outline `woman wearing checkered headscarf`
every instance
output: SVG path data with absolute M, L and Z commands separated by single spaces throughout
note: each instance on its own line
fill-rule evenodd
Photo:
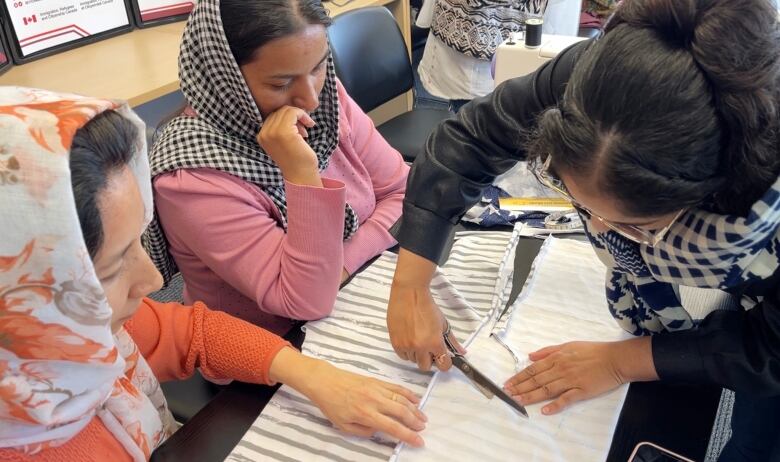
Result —
M 389 146 L 336 79 L 325 31 L 331 20 L 318 0 L 278 0 L 259 2 L 205 0 L 198 3 L 185 29 L 179 61 L 181 86 L 191 108 L 167 126 L 150 154 L 158 213 L 145 238 L 154 261 L 167 280 L 180 268 L 186 284 L 185 300 L 200 300 L 279 333 L 288 330 L 291 319 L 310 320 L 329 315 L 340 283 L 371 258 L 396 243 L 387 230 L 399 218 L 408 169 L 397 152 Z

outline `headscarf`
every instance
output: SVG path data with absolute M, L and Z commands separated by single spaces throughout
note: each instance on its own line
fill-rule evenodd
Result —
M 153 177 L 180 169 L 211 168 L 228 173 L 258 186 L 268 194 L 281 213 L 281 226 L 286 229 L 287 208 L 282 172 L 264 151 L 256 139 L 262 125 L 262 117 L 231 51 L 223 27 L 219 7 L 219 0 L 200 0 L 190 16 L 183 35 L 179 58 L 179 74 L 182 92 L 197 116 L 180 116 L 168 124 L 151 150 L 150 160 Z M 328 57 L 325 84 L 320 96 L 320 105 L 311 115 L 316 125 L 309 130 L 308 143 L 317 155 L 319 171 L 326 169 L 331 156 L 338 144 L 339 120 L 339 108 L 336 79 L 332 58 Z M 158 220 L 154 218 L 144 237 L 146 247 L 167 283 L 177 270 Z M 359 226 L 358 218 L 351 206 L 346 205 L 344 239 L 351 237 Z
M 70 148 L 75 132 L 101 112 L 111 108 L 138 126 L 137 150 L 130 167 L 136 178 L 145 203 L 146 218 L 150 220 L 153 207 L 143 123 L 124 103 L 18 87 L 0 87 L 0 214 L 2 218 L 0 246 L 0 447 L 11 447 L 30 454 L 68 442 L 97 415 L 135 461 L 148 460 L 152 450 L 170 434 L 173 422 L 157 380 L 132 339 L 123 328 L 113 336 L 111 330 L 111 310 L 96 274 L 83 237 L 72 191 L 69 163 Z
M 599 234 L 592 233 L 589 228 L 590 220 L 583 216 L 587 233 L 599 257 L 608 267 L 606 290 L 610 311 L 625 330 L 636 335 L 690 329 L 695 325 L 690 315 L 681 305 L 679 286 L 719 289 L 727 291 L 734 291 L 750 283 L 769 278 L 780 268 L 780 177 L 754 204 L 746 216 L 722 215 L 698 208 L 687 211 L 671 227 L 664 239 L 653 247 L 637 244 L 612 231 Z

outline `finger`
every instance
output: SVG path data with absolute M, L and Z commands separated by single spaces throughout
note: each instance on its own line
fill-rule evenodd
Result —
M 314 120 L 311 117 L 307 112 L 301 109 L 300 108 L 298 114 L 297 112 L 298 122 L 307 128 L 312 128 L 315 124 Z
M 511 396 L 521 395 L 541 388 L 545 385 L 561 379 L 560 373 L 553 369 L 548 370 L 529 377 L 526 381 L 503 387 Z
M 528 405 L 556 398 L 571 389 L 567 381 L 563 379 L 561 379 L 551 382 L 545 383 L 539 387 L 528 392 L 518 395 L 513 395 L 521 404 Z
M 566 391 L 562 394 L 554 401 L 550 404 L 543 407 L 541 412 L 545 415 L 551 415 L 559 413 L 570 406 L 574 403 L 585 399 L 586 396 L 582 389 L 577 388 Z
M 531 379 L 531 377 L 544 372 L 549 369 L 554 365 L 554 361 L 545 360 L 541 360 L 530 365 L 506 381 L 504 385 L 505 388 L 513 387 L 521 383 Z
M 366 438 L 371 437 L 375 432 L 373 428 L 358 424 L 351 423 L 341 425 L 341 429 L 347 433 Z
M 302 136 L 304 138 L 308 138 L 308 133 L 305 127 L 299 122 L 297 122 L 296 125 L 296 127 L 300 136 Z
M 387 434 L 413 447 L 421 447 L 425 444 L 418 433 L 408 428 L 399 422 L 391 418 L 381 414 L 376 414 L 374 420 L 373 427 L 377 430 Z
M 406 350 L 397 345 L 392 336 L 391 337 L 391 345 L 393 349 L 399 358 L 403 360 L 408 360 L 408 356 Z
M 556 352 L 560 350 L 564 345 L 552 345 L 554 346 L 549 346 L 533 352 L 529 353 L 529 359 L 532 361 L 539 361 L 545 358 L 551 354 Z
M 452 331 L 448 335 L 448 337 L 451 343 L 459 354 L 464 355 L 468 352 L 467 351 L 459 342 Z
M 422 431 L 425 427 L 425 422 L 412 410 L 416 409 L 412 404 L 401 395 L 395 394 L 394 396 L 395 400 L 386 398 L 381 401 L 379 405 L 379 409 L 383 414 L 393 418 L 404 424 L 407 427 L 415 431 Z
M 415 351 L 416 361 L 420 370 L 425 371 L 429 371 L 431 368 L 433 357 L 431 353 L 426 349 L 419 349 Z
M 448 353 L 444 353 L 436 356 L 434 360 L 438 369 L 442 371 L 446 371 L 450 369 L 452 365 L 452 357 Z
M 420 397 L 410 390 L 404 387 L 399 385 L 386 382 L 382 382 L 391 392 L 396 393 L 402 396 L 411 402 L 418 405 L 420 401 Z

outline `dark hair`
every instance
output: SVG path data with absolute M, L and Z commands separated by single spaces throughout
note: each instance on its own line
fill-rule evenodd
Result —
M 133 157 L 138 130 L 131 122 L 112 110 L 107 110 L 92 119 L 75 133 L 70 152 L 70 161 L 71 181 L 81 229 L 90 257 L 94 258 L 103 243 L 103 227 L 98 205 L 99 195 L 105 188 L 111 174 L 120 170 L 129 164 Z
M 597 181 L 602 191 L 615 198 L 623 211 L 635 216 L 657 216 L 704 203 L 720 213 L 745 214 L 775 181 L 780 171 L 778 148 L 780 84 L 780 33 L 776 11 L 768 0 L 627 0 L 620 5 L 606 26 L 606 34 L 584 51 L 569 81 L 562 104 L 542 115 L 528 148 L 531 158 L 550 154 L 552 169 Z
M 332 22 L 327 11 L 319 0 L 263 0 L 259 1 L 237 0 L 220 0 L 220 12 L 224 31 L 233 56 L 238 64 L 242 65 L 252 60 L 256 51 L 270 41 L 300 32 L 308 25 L 321 25 L 328 27 Z

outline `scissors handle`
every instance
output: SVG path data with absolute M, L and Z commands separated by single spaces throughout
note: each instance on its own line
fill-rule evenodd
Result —
M 451 353 L 456 356 L 462 356 L 455 347 L 452 342 L 450 338 L 451 330 L 451 326 L 447 320 L 445 320 L 446 324 L 446 328 L 443 334 L 443 338 L 446 346 Z

